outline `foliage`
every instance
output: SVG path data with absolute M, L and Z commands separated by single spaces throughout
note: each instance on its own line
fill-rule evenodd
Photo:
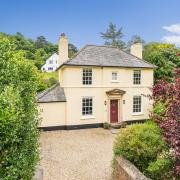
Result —
M 180 72 L 178 69 L 176 72 L 177 74 L 174 79 L 172 83 L 168 83 L 167 81 L 163 80 L 159 80 L 155 86 L 153 88 L 153 93 L 152 97 L 154 100 L 154 107 L 152 115 L 153 118 L 157 123 L 162 130 L 163 135 L 165 140 L 171 148 L 173 153 L 173 155 L 176 161 L 175 166 L 175 170 L 174 171 L 177 176 L 180 176 L 180 110 L 180 79 L 179 74 L 180 76 Z
M 78 51 L 77 47 L 70 43 L 68 45 L 68 54 L 69 58 L 72 58 Z
M 0 33 L 1 35 L 2 36 L 7 38 L 16 45 L 16 50 L 19 51 L 19 50 L 23 52 L 26 59 L 31 60 L 40 71 L 41 66 L 45 63 L 45 62 L 53 53 L 57 53 L 58 51 L 58 45 L 55 45 L 47 41 L 45 37 L 44 36 L 40 36 L 35 40 L 25 38 L 21 33 L 18 32 L 14 35 L 8 35 L 4 33 Z M 73 44 L 69 44 L 69 55 L 70 59 L 77 51 L 77 49 Z
M 147 169 L 147 174 L 149 174 L 153 180 L 165 179 L 168 180 L 166 179 L 172 180 L 173 174 L 172 170 L 173 164 L 174 163 L 172 159 L 173 158 L 165 157 L 158 157 L 156 161 L 150 163 Z
M 0 33 L 0 100 L 0 166 L 0 175 L 1 179 L 6 180 L 11 180 L 20 179 L 29 180 L 31 179 L 35 169 L 35 167 L 39 159 L 38 146 L 38 139 L 39 133 L 37 128 L 38 122 L 37 110 L 36 101 L 36 94 L 38 83 L 38 75 L 37 68 L 29 61 L 24 58 L 24 51 L 17 51 L 17 41 L 13 41 Z
M 103 125 L 104 130 L 105 129 L 109 129 L 110 128 L 110 124 L 107 122 L 106 121 Z
M 58 82 L 56 78 L 52 77 L 49 79 L 49 87 L 50 87 Z
M 150 170 L 149 172 L 148 169 L 151 164 L 152 163 L 156 162 L 158 158 L 164 151 L 168 151 L 168 148 L 165 142 L 163 141 L 160 130 L 156 124 L 152 122 L 147 122 L 143 124 L 138 124 L 130 125 L 125 128 L 120 130 L 119 134 L 117 135 L 116 140 L 114 146 L 114 152 L 115 156 L 121 155 L 130 161 L 141 171 L 146 175 L 151 176 L 149 177 L 154 176 L 152 175 Z M 166 172 L 161 172 L 159 171 L 160 174 Z
M 56 72 L 46 73 L 48 72 L 44 72 L 40 73 L 41 80 L 38 88 L 38 92 L 42 91 L 48 88 L 49 87 L 50 87 L 58 82 L 58 73 Z
M 180 57 L 176 56 L 179 51 L 180 50 L 173 45 L 171 44 L 149 43 L 144 46 L 143 57 L 143 59 L 157 66 L 157 70 L 156 68 L 154 74 L 155 80 L 157 80 L 163 78 L 168 79 L 166 80 L 171 81 L 173 76 L 173 72 L 172 74 L 174 68 L 179 68 L 180 66 Z
M 101 32 L 100 33 L 102 38 L 106 40 L 105 44 L 108 45 L 109 45 L 123 49 L 124 47 L 125 49 L 125 43 L 121 40 L 123 36 L 122 30 L 122 26 L 121 28 L 117 30 L 116 25 L 112 23 L 109 23 L 108 29 L 107 29 L 105 33 Z

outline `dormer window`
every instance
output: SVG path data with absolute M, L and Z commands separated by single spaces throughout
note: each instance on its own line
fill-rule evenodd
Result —
M 83 75 L 82 79 L 83 85 L 91 85 L 92 83 L 92 69 L 90 68 L 84 68 L 83 71 Z
M 134 70 L 133 77 L 133 84 L 141 84 L 141 70 Z

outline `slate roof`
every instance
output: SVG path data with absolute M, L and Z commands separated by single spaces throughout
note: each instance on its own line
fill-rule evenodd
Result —
M 81 49 L 77 55 L 76 55 L 71 59 L 62 64 L 58 69 L 63 66 L 65 65 L 84 66 L 93 66 L 112 67 L 124 67 L 143 68 L 156 68 L 156 66 L 145 61 L 139 58 L 121 50 L 117 48 L 109 46 L 102 46 L 90 45 L 86 45 L 82 50 Z
M 57 84 L 38 94 L 37 97 L 38 103 L 54 102 L 66 102 L 66 98 L 65 95 L 64 90 L 61 86 L 60 88 L 60 84 L 58 82 Z

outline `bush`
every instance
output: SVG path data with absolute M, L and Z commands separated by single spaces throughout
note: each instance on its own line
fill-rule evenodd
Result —
M 149 165 L 157 160 L 158 156 L 162 154 L 162 152 L 167 151 L 169 150 L 166 144 L 162 139 L 161 133 L 158 127 L 155 123 L 149 121 L 143 124 L 136 124 L 127 126 L 127 128 L 121 130 L 117 136 L 116 139 L 114 146 L 114 152 L 115 156 L 121 155 L 122 156 L 133 163 L 138 169 L 146 175 L 150 176 L 150 177 L 154 174 L 149 171 L 147 172 Z M 163 173 L 167 173 L 165 172 L 164 171 L 160 169 L 159 174 Z
M 6 38 L 0 37 L 0 103 L 0 179 L 7 180 L 14 180 L 19 179 L 28 180 L 32 179 L 33 174 L 37 163 L 39 159 L 38 146 L 38 137 L 39 133 L 37 128 L 39 120 L 37 114 L 38 114 L 36 102 L 36 94 L 38 83 L 38 74 L 37 70 L 33 64 L 28 61 L 24 59 L 23 53 L 20 51 L 16 51 L 14 43 L 10 41 Z
M 104 130 L 105 129 L 109 129 L 110 128 L 110 124 L 107 122 L 106 121 L 103 125 Z
M 172 84 L 168 82 L 162 79 L 162 80 L 157 81 L 156 85 L 153 88 L 153 93 L 152 97 L 154 101 L 153 108 L 152 117 L 157 124 L 161 128 L 164 139 L 172 150 L 173 152 L 173 156 L 175 160 L 174 165 L 172 169 L 173 172 L 174 170 L 174 176 L 179 179 L 180 179 L 180 110 L 179 112 L 180 106 L 180 69 L 178 69 L 174 71 L 174 76 Z
M 49 87 L 50 87 L 57 83 L 58 82 L 56 78 L 52 77 L 49 79 L 48 85 L 49 83 Z
M 164 179 L 169 180 L 167 179 L 172 180 L 173 174 L 172 168 L 174 163 L 172 159 L 168 157 L 160 157 L 155 161 L 150 163 L 147 169 L 147 175 L 148 173 L 150 177 L 154 180 Z

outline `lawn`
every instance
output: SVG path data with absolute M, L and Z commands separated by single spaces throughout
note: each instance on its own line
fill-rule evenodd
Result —
M 40 73 L 42 74 L 42 77 L 44 80 L 52 78 L 52 77 L 56 79 L 57 81 L 58 79 L 58 72 L 53 72 L 49 73 L 45 72 Z

